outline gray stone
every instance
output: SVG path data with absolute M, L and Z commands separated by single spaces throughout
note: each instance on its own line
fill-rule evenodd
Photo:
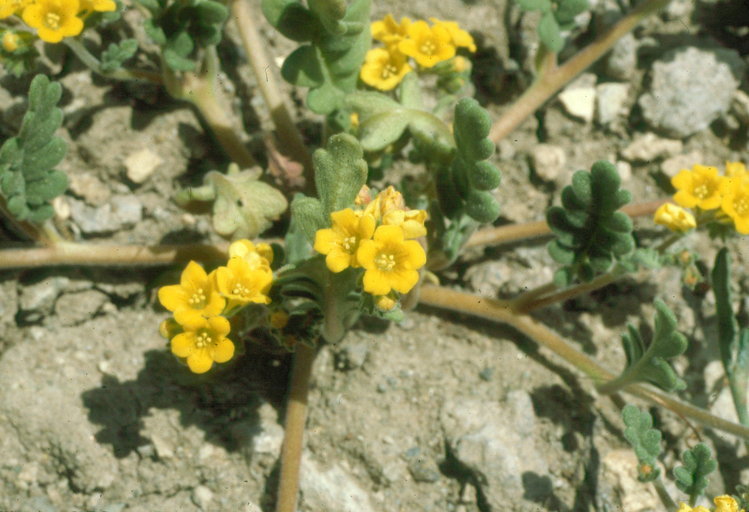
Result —
M 627 113 L 626 109 L 626 105 L 629 92 L 629 84 L 609 82 L 600 84 L 596 86 L 596 118 L 598 123 L 605 126 L 610 124 Z
M 359 368 L 364 365 L 369 350 L 366 341 L 358 340 L 358 341 L 345 344 L 338 353 L 338 360 L 337 365 L 339 368 L 349 370 Z
M 549 472 L 546 456 L 537 450 L 534 439 L 535 417 L 530 396 L 524 391 L 516 390 L 509 393 L 505 403 L 488 402 L 470 397 L 459 397 L 446 403 L 441 412 L 441 422 L 448 446 L 454 455 L 476 478 L 491 510 L 504 510 L 509 502 L 519 503 L 524 499 L 542 499 L 543 489 L 528 486 L 528 482 L 538 480 Z M 528 476 L 540 477 L 534 479 Z
M 429 456 L 416 446 L 405 453 L 404 457 L 408 463 L 408 469 L 414 480 L 418 482 L 431 483 L 437 482 L 440 478 L 440 473 L 436 462 Z
M 302 496 L 300 510 L 305 511 L 348 512 L 374 512 L 369 496 L 353 478 L 341 467 L 336 464 L 324 469 L 315 461 L 309 453 L 305 452 L 302 463 L 304 470 L 301 475 L 300 486 Z
M 0 281 L 0 336 L 1 338 L 6 328 L 15 324 L 15 317 L 18 310 L 18 304 L 19 300 L 16 280 L 8 279 Z
M 52 502 L 45 496 L 38 496 L 30 499 L 22 505 L 18 512 L 57 512 L 58 509 L 54 506 Z
M 533 168 L 536 174 L 542 179 L 546 181 L 556 182 L 564 172 L 564 167 L 566 163 L 566 156 L 565 151 L 562 147 L 550 144 L 541 143 L 533 147 L 531 156 Z
M 728 111 L 735 92 L 739 84 L 739 78 L 743 73 L 745 65 L 735 51 L 726 49 L 709 49 L 687 48 L 669 52 L 653 65 L 649 90 L 641 96 L 639 101 L 645 121 L 655 130 L 675 138 L 683 138 L 707 128 L 712 121 Z
M 680 140 L 667 139 L 661 138 L 652 133 L 645 133 L 647 134 L 637 136 L 621 153 L 622 157 L 631 162 L 650 162 L 660 158 L 667 158 L 672 156 L 681 152 L 683 145 Z
M 634 36 L 630 32 L 620 39 L 614 46 L 604 61 L 605 73 L 612 78 L 619 80 L 630 80 L 632 77 L 636 68 L 637 60 L 637 42 Z
M 735 92 L 731 108 L 732 113 L 744 124 L 749 124 L 749 96 L 740 89 Z
M 25 321 L 36 321 L 43 316 L 51 312 L 58 297 L 67 286 L 70 280 L 66 277 L 52 276 L 36 283 L 28 285 L 22 287 L 19 299 L 19 308 L 23 313 Z
M 683 169 L 691 169 L 693 165 L 700 164 L 704 161 L 702 152 L 698 150 L 694 150 L 685 154 L 679 154 L 665 160 L 661 165 L 661 171 L 669 177 L 674 177 L 680 171 Z
M 601 504 L 603 509 L 607 507 L 613 510 L 621 510 L 629 512 L 653 512 L 661 510 L 663 507 L 655 491 L 653 486 L 643 484 L 636 479 L 638 460 L 631 449 L 624 449 L 611 451 L 603 456 L 601 466 L 602 477 L 599 479 L 598 500 Z
M 55 313 L 61 325 L 75 325 L 85 321 L 91 318 L 101 310 L 103 306 L 109 302 L 108 296 L 100 291 L 92 289 L 76 293 L 66 293 L 55 302 Z
M 91 208 L 81 201 L 71 200 L 71 216 L 83 233 L 91 235 L 99 235 L 117 231 L 122 228 L 131 226 L 139 222 L 142 218 L 142 205 L 135 195 L 121 195 L 112 197 L 109 202 L 97 208 Z
M 77 170 L 67 173 L 70 179 L 70 183 L 69 187 L 71 192 L 77 196 L 84 199 L 89 204 L 95 206 L 102 206 L 111 196 L 111 192 L 107 185 L 93 174 Z

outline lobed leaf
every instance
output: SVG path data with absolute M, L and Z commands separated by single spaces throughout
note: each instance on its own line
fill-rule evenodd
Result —
M 323 218 L 328 219 L 330 213 L 349 207 L 354 204 L 354 200 L 367 179 L 367 165 L 363 158 L 362 147 L 355 138 L 347 134 L 337 134 L 330 138 L 325 149 L 318 149 L 313 156 L 313 160 L 315 171 L 315 181 L 322 208 Z
M 134 56 L 137 51 L 138 47 L 137 41 L 134 39 L 125 39 L 118 44 L 116 43 L 111 43 L 101 56 L 101 70 L 104 72 L 110 72 L 115 70 L 121 68 L 123 63 Z
M 676 482 L 677 487 L 690 496 L 690 501 L 693 503 L 699 495 L 703 494 L 708 484 L 708 475 L 717 469 L 717 462 L 712 456 L 710 449 L 704 443 L 699 443 L 693 448 L 685 451 L 682 456 L 683 466 L 676 467 L 673 472 Z
M 625 406 L 622 412 L 622 418 L 625 424 L 624 437 L 632 447 L 638 459 L 639 464 L 638 471 L 638 480 L 645 482 L 656 480 L 660 475 L 660 471 L 657 467 L 657 458 L 661 451 L 661 431 L 652 428 L 653 422 L 651 415 L 646 411 L 641 411 L 635 406 L 630 404 Z

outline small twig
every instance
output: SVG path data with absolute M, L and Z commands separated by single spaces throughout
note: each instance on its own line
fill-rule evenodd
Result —
M 579 74 L 608 52 L 619 39 L 634 28 L 642 19 L 666 6 L 670 0 L 647 0 L 639 4 L 636 8 L 617 23 L 607 32 L 576 54 L 562 65 L 553 69 L 545 67 L 537 79 L 494 124 L 488 138 L 497 143 L 510 134 L 519 125 L 557 92 Z
M 469 238 L 464 247 L 489 246 L 506 244 L 518 241 L 523 239 L 532 238 L 551 234 L 551 230 L 545 221 L 535 221 L 531 222 L 483 229 L 476 232 Z M 632 217 L 637 217 L 641 216 L 652 215 L 659 206 L 668 201 L 668 199 L 661 199 L 657 200 L 631 204 L 625 206 L 620 210 Z
M 624 273 L 614 271 L 603 274 L 586 283 L 583 283 L 569 287 L 554 293 L 533 297 L 526 298 L 524 293 L 512 301 L 513 309 L 516 313 L 523 314 L 539 309 L 558 302 L 562 302 L 609 285 L 625 275 Z
M 276 505 L 276 512 L 296 512 L 296 508 L 298 496 L 300 468 L 303 449 L 303 440 L 307 414 L 309 383 L 316 350 L 299 342 L 294 357 L 285 419 L 284 438 L 280 460 L 281 466 L 277 500 Z
M 599 385 L 614 378 L 614 374 L 583 353 L 579 351 L 551 330 L 526 315 L 520 315 L 513 313 L 505 302 L 431 285 L 423 285 L 421 289 L 420 301 L 423 304 L 470 315 L 508 325 L 545 347 L 551 350 L 593 380 L 595 384 Z M 690 418 L 708 427 L 729 433 L 745 440 L 749 440 L 749 428 L 724 419 L 668 395 L 648 385 L 638 384 L 630 384 L 621 390 L 669 409 L 675 413 Z
M 268 108 L 282 146 L 289 156 L 303 165 L 306 172 L 306 182 L 308 187 L 314 187 L 312 159 L 301 134 L 295 124 L 282 94 L 282 89 L 277 82 L 271 64 L 265 51 L 267 44 L 260 35 L 255 21 L 255 17 L 247 0 L 232 0 L 231 5 L 232 13 L 239 29 L 241 39 L 249 61 L 255 75 L 258 87 Z
M 160 74 L 156 72 L 144 70 L 138 70 L 122 68 L 111 71 L 103 71 L 101 67 L 101 62 L 92 54 L 85 47 L 82 42 L 75 38 L 66 38 L 62 41 L 78 58 L 78 59 L 92 71 L 106 78 L 124 81 L 133 80 L 139 80 L 148 81 L 157 84 L 162 84 L 162 78 Z
M 671 496 L 666 489 L 661 479 L 658 478 L 652 482 L 655 489 L 658 495 L 666 510 L 673 511 L 677 509 L 677 505 Z

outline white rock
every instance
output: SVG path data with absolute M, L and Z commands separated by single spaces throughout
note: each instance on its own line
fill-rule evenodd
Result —
M 632 166 L 628 162 L 622 161 L 618 161 L 616 164 L 617 171 L 622 181 L 622 182 L 626 182 L 631 178 L 632 172 Z
M 571 88 L 569 87 L 559 94 L 559 99 L 567 113 L 586 122 L 592 121 L 594 116 L 596 96 L 596 87 L 579 87 Z
M 566 154 L 562 147 L 550 144 L 538 144 L 533 148 L 531 157 L 536 174 L 545 181 L 554 181 L 558 180 L 564 169 L 566 162 Z
M 749 96 L 741 90 L 737 88 L 732 100 L 731 110 L 739 120 L 746 124 L 749 124 Z
M 131 154 L 125 159 L 124 163 L 128 179 L 137 184 L 141 184 L 163 163 L 163 159 L 157 154 L 147 148 L 145 148 L 137 152 Z
M 312 457 L 311 453 L 305 452 L 303 457 L 302 466 L 304 470 L 301 476 L 300 487 L 302 495 L 300 510 L 334 512 L 374 512 L 368 495 L 351 476 L 338 465 L 334 465 L 327 469 L 323 469 Z
M 674 177 L 680 171 L 683 169 L 691 169 L 693 165 L 702 163 L 704 158 L 702 152 L 695 150 L 685 154 L 680 154 L 667 159 L 661 164 L 661 171 L 669 177 Z
M 626 115 L 626 106 L 629 90 L 629 84 L 609 82 L 611 83 L 603 83 L 596 86 L 596 120 L 602 125 L 607 125 L 611 123 L 621 116 Z
M 70 183 L 69 188 L 76 196 L 81 197 L 89 204 L 96 206 L 103 205 L 111 196 L 111 190 L 100 180 L 95 175 L 88 173 L 69 173 Z
M 631 162 L 649 162 L 661 158 L 668 158 L 682 151 L 683 143 L 679 140 L 661 138 L 652 133 L 646 133 L 635 138 L 621 153 L 622 157 Z
M 212 491 L 208 488 L 201 485 L 194 488 L 191 497 L 192 501 L 202 510 L 209 510 L 210 504 L 213 497 Z
M 629 449 L 611 451 L 603 457 L 602 464 L 603 479 L 611 483 L 616 487 L 617 493 L 621 500 L 621 510 L 629 512 L 651 512 L 657 510 L 662 510 L 662 505 L 652 485 L 644 485 L 636 479 L 638 462 L 634 452 Z

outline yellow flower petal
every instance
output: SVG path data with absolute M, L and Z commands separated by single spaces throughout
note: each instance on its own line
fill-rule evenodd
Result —
M 392 288 L 401 293 L 407 293 L 417 284 L 419 277 L 419 273 L 414 270 L 401 270 L 392 273 L 390 280 Z
M 366 270 L 363 279 L 363 285 L 364 291 L 373 295 L 387 295 L 392 289 L 388 276 L 383 272 L 377 269 Z
M 174 311 L 179 307 L 184 304 L 187 300 L 186 292 L 181 285 L 170 285 L 162 287 L 158 290 L 158 297 L 161 304 L 169 311 Z
M 343 251 L 335 249 L 327 254 L 326 259 L 326 265 L 331 272 L 338 273 L 351 266 L 352 255 Z
M 228 361 L 233 357 L 235 348 L 233 343 L 227 338 L 222 338 L 212 349 L 211 356 L 213 360 L 218 363 L 222 363 Z
M 201 374 L 210 370 L 213 364 L 213 360 L 209 354 L 207 349 L 200 349 L 197 350 L 187 357 L 187 362 L 188 366 L 193 373 Z
M 172 353 L 177 356 L 185 358 L 190 356 L 195 350 L 195 333 L 191 331 L 179 334 L 172 338 L 170 344 Z

